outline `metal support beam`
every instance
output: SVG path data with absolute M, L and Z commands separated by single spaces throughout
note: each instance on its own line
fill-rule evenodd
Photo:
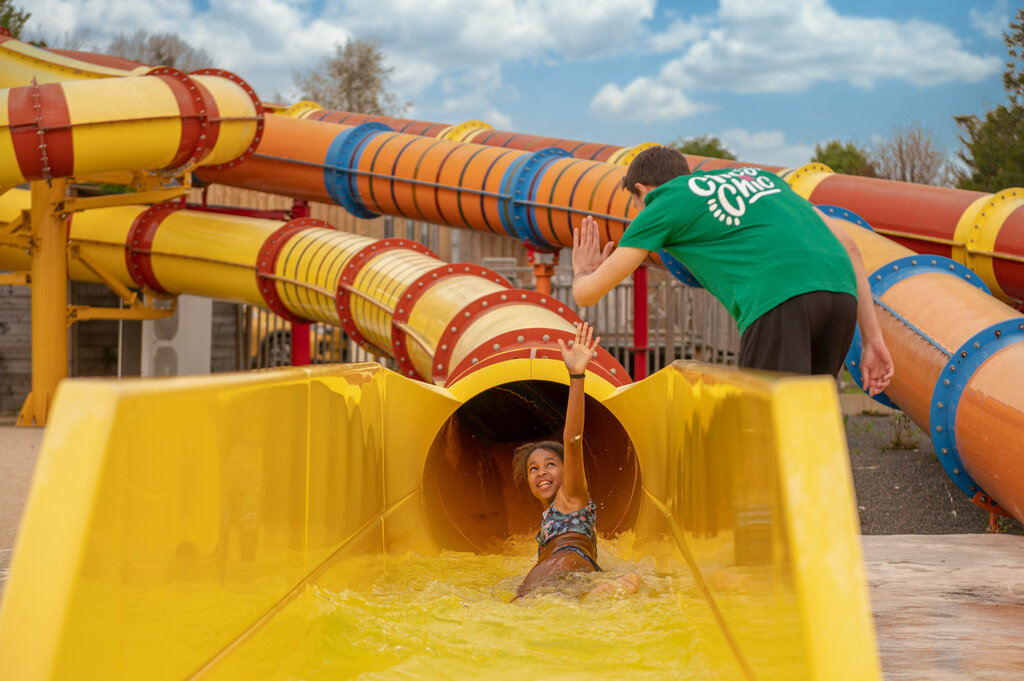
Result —
M 67 237 L 66 216 L 58 211 L 58 205 L 66 199 L 67 179 L 55 179 L 48 181 L 38 181 L 31 184 L 31 275 L 32 390 L 25 401 L 17 421 L 20 426 L 44 425 L 58 383 L 67 376 L 68 354 L 67 325 L 68 287 Z
M 78 260 L 116 294 L 128 305 L 134 305 L 139 298 L 138 293 L 128 288 L 104 270 L 94 261 L 81 252 L 80 244 L 70 244 L 69 257 Z
M 67 322 L 69 326 L 76 322 L 99 320 L 107 320 L 140 321 L 161 319 L 173 315 L 177 309 L 176 300 L 171 308 L 157 308 L 152 306 L 137 303 L 125 308 L 112 308 L 77 305 L 69 306 L 68 311 Z
M 28 285 L 31 280 L 31 275 L 27 272 L 14 272 L 12 273 L 0 273 L 0 285 Z
M 187 186 L 176 186 L 171 188 L 150 190 L 141 192 L 134 192 L 79 198 L 69 198 L 64 201 L 61 207 L 62 211 L 68 213 L 77 212 L 94 208 L 100 208 L 127 205 L 160 203 L 164 201 L 182 197 L 187 193 Z

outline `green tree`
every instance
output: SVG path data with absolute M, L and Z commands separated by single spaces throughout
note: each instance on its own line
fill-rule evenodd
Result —
M 684 154 L 731 160 L 737 160 L 736 156 L 715 136 L 706 134 L 686 139 L 681 138 L 667 146 L 674 148 Z
M 1004 33 L 1004 42 L 1007 44 L 1009 59 L 1006 63 L 1007 70 L 1003 76 L 1004 87 L 1008 93 L 1011 103 L 1017 106 L 1024 105 L 1024 9 L 1019 9 L 1016 22 L 1011 22 L 1008 33 Z
M 388 115 L 402 113 L 408 105 L 400 103 L 398 97 L 387 89 L 387 84 L 394 69 L 385 65 L 386 56 L 376 38 L 350 38 L 343 44 L 335 44 L 334 52 L 324 57 L 318 66 L 309 72 L 297 74 L 295 78 L 296 85 L 302 90 L 303 96 L 316 102 L 325 108 L 357 113 Z
M 163 66 L 172 67 L 187 72 L 202 68 L 214 67 L 212 56 L 204 48 L 195 48 L 174 33 L 150 33 L 142 28 L 132 33 L 119 33 L 110 44 L 106 51 L 112 55 L 154 66 Z
M 959 174 L 958 183 L 961 188 L 989 192 L 995 192 L 1009 187 L 1024 186 L 1024 9 L 1020 9 L 1004 36 L 1010 59 L 1006 62 L 1007 70 L 1002 77 L 1009 101 L 986 113 L 983 119 L 973 115 L 953 116 L 961 131 L 960 140 L 965 148 L 957 154 L 967 169 Z
M 876 177 L 877 173 L 869 157 L 869 152 L 851 142 L 844 143 L 839 140 L 831 140 L 824 145 L 816 144 L 812 158 L 812 162 L 823 163 L 837 173 L 870 177 Z
M 31 14 L 18 8 L 11 0 L 0 0 L 0 26 L 5 28 L 16 38 L 20 38 L 23 29 Z

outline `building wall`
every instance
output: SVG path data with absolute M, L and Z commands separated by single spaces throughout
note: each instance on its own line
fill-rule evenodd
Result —
M 30 300 L 27 287 L 15 286 L 0 286 L 0 415 L 14 413 L 20 409 L 31 387 L 31 325 Z

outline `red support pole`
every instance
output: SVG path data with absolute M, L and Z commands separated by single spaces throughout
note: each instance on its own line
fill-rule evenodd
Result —
M 291 365 L 296 366 L 303 366 L 311 364 L 311 344 L 310 339 L 311 331 L 310 324 L 293 322 L 291 326 Z M 290 212 L 292 219 L 304 217 L 309 217 L 309 206 L 307 201 L 295 199 Z
M 298 199 L 294 199 L 290 214 L 292 219 L 306 217 L 310 216 L 309 202 L 306 200 Z
M 311 328 L 309 323 L 303 323 L 291 322 L 291 364 L 294 366 L 303 366 L 311 364 L 310 339 Z
M 531 246 L 527 244 L 528 256 L 528 261 L 533 267 L 533 271 L 535 278 L 537 292 L 547 295 L 551 295 L 552 289 L 552 279 L 554 270 L 558 263 L 558 252 L 538 252 Z
M 647 302 L 648 286 L 647 270 L 646 266 L 640 266 L 633 272 L 634 333 L 633 380 L 638 381 L 648 376 L 648 306 Z

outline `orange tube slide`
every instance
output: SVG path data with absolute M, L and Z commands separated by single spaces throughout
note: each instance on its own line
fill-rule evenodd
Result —
M 1024 317 L 988 294 L 981 279 L 964 267 L 942 256 L 922 255 L 861 229 L 848 228 L 862 252 L 879 308 L 879 321 L 898 370 L 885 394 L 932 437 L 937 456 L 952 480 L 979 506 L 1024 519 L 1024 460 L 1016 444 L 1024 430 L 1024 402 L 1020 388 L 1024 383 Z
M 839 206 L 861 217 L 878 232 L 917 252 L 949 257 L 981 274 L 994 295 L 1007 302 L 1020 302 L 1024 297 L 1024 188 L 1011 188 L 994 194 L 838 174 L 819 164 L 811 164 L 800 169 L 687 155 L 691 169 L 710 170 L 729 167 L 750 166 L 763 168 L 787 177 L 799 172 L 809 191 L 800 191 L 814 204 Z M 303 102 L 283 111 L 286 116 L 352 125 L 368 122 L 382 123 L 400 132 L 528 151 L 549 147 L 563 149 L 578 158 L 628 164 L 636 152 L 647 146 L 620 147 L 494 130 L 481 121 L 470 121 L 457 126 L 384 116 L 325 110 L 311 102 Z
M 944 256 L 966 265 L 982 277 L 995 296 L 1007 302 L 1017 303 L 1024 298 L 1024 189 L 1012 188 L 992 194 L 828 173 L 823 174 L 807 197 L 813 203 L 839 205 L 863 218 L 878 232 L 919 253 Z
M 251 159 L 229 168 L 205 168 L 197 173 L 205 181 L 262 190 L 340 204 L 361 218 L 386 214 L 517 237 L 542 250 L 572 245 L 572 224 L 585 214 L 594 215 L 605 240 L 618 238 L 635 213 L 627 194 L 619 189 L 625 167 L 580 159 L 554 148 L 531 152 L 431 138 L 392 131 L 377 123 L 365 123 L 353 128 L 280 116 L 269 116 L 264 141 Z

